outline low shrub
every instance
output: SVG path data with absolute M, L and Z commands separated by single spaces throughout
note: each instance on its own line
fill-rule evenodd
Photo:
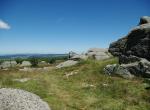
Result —
M 33 68 L 34 67 L 38 66 L 38 58 L 34 57 L 32 57 L 28 60 L 31 62 Z
M 49 58 L 47 61 L 47 63 L 54 64 L 56 62 L 56 58 Z
M 19 58 L 17 58 L 14 60 L 18 63 L 16 64 L 21 64 L 23 61 L 23 59 Z

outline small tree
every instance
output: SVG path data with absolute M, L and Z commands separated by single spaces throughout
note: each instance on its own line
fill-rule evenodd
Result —
M 1 61 L 0 59 L 0 66 L 3 62 L 2 59 Z
M 18 63 L 16 64 L 21 64 L 23 60 L 21 58 L 17 58 L 14 60 Z
M 38 59 L 34 57 L 33 57 L 29 59 L 31 60 L 30 61 L 32 65 L 32 67 L 34 67 L 38 66 Z
M 53 64 L 57 61 L 56 60 L 55 58 L 49 58 L 48 61 L 48 63 Z

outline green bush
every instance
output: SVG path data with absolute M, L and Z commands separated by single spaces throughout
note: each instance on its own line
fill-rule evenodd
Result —
M 62 56 L 57 59 L 61 60 L 67 60 L 68 58 L 68 56 Z
M 48 60 L 47 58 L 47 63 L 54 64 L 56 62 L 56 58 L 49 58 Z
M 21 64 L 23 60 L 24 59 L 18 58 L 17 58 L 14 60 L 18 63 L 16 64 Z
M 38 58 L 32 57 L 32 59 L 31 57 L 29 61 L 31 62 L 33 68 L 34 67 L 38 66 Z
M 0 65 L 1 65 L 3 61 L 1 59 L 0 61 Z

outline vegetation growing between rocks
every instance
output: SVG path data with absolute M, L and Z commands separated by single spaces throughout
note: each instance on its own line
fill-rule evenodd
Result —
M 56 58 L 48 58 L 46 61 L 47 63 L 54 64 L 56 62 Z
M 36 71 L 32 72 L 24 72 L 18 71 L 14 69 L 7 71 L 0 70 L 0 87 L 16 88 L 22 89 L 36 94 L 40 96 L 43 100 L 47 101 L 50 106 L 53 110 L 149 110 L 150 108 L 150 96 L 149 98 L 150 91 L 146 89 L 147 85 L 142 78 L 136 78 L 132 80 L 123 79 L 123 78 L 115 76 L 111 77 L 103 73 L 103 68 L 108 64 L 113 64 L 119 62 L 115 57 L 110 59 L 101 61 L 90 60 L 92 59 L 87 60 L 83 60 L 78 64 L 74 66 L 60 69 L 52 69 L 48 71 L 44 71 L 40 72 Z M 25 82 L 19 82 L 13 80 L 20 78 L 28 78 L 32 79 Z M 71 73 L 77 73 L 69 76 L 67 75 Z

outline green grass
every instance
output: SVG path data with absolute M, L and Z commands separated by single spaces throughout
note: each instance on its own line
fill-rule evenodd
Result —
M 111 77 L 103 73 L 103 68 L 108 64 L 117 63 L 117 59 L 113 58 L 108 60 L 100 61 L 96 61 L 92 60 L 82 61 L 75 66 L 59 69 L 54 69 L 50 71 L 46 72 L 21 72 L 16 70 L 4 71 L 0 71 L 0 88 L 5 87 L 18 88 L 26 90 L 36 94 L 40 96 L 43 100 L 47 101 L 52 110 L 150 110 L 150 91 L 145 89 L 143 79 L 139 78 L 134 78 L 136 79 L 130 80 L 125 79 L 115 76 Z M 23 83 L 14 81 L 12 80 L 16 78 L 30 78 L 33 79 Z M 64 74 L 77 71 L 78 73 L 67 78 Z

